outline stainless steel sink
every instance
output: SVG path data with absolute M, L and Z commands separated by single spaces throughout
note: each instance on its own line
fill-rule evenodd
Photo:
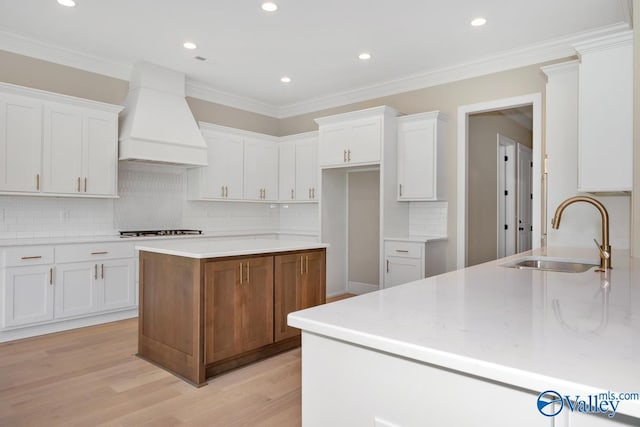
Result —
M 501 265 L 501 266 L 511 268 L 540 270 L 547 271 L 573 273 L 580 273 L 585 272 L 600 264 L 588 261 L 539 256 L 528 256 Z

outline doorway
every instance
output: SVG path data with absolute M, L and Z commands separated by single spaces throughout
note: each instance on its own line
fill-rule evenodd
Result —
M 528 224 L 532 248 L 540 247 L 542 218 L 541 203 L 542 199 L 541 172 L 541 154 L 542 150 L 541 131 L 541 93 L 526 95 L 458 107 L 457 140 L 457 163 L 458 167 L 457 182 L 457 269 L 496 258 L 498 253 L 497 245 L 498 203 L 497 196 L 492 198 L 492 207 L 483 213 L 473 212 L 470 203 L 473 199 L 486 195 L 488 188 L 494 189 L 490 192 L 497 194 L 497 179 L 498 167 L 496 163 L 498 146 L 496 140 L 497 130 L 492 133 L 490 155 L 482 153 L 491 159 L 486 169 L 492 169 L 489 173 L 494 175 L 493 185 L 477 187 L 479 181 L 473 169 L 469 168 L 472 162 L 470 154 L 470 120 L 475 115 L 486 113 L 494 113 L 526 107 L 530 107 L 531 137 L 531 159 L 529 163 L 532 174 L 531 188 L 529 194 L 531 216 L 523 215 L 522 222 Z M 490 235 L 482 226 L 475 228 L 485 231 L 481 236 L 470 238 L 470 227 L 480 218 L 486 223 L 491 222 Z M 519 238 L 523 247 L 528 244 L 528 233 L 521 236 L 516 235 L 515 249 Z M 481 255 L 472 259 L 474 252 L 472 246 L 483 249 Z M 516 209 L 520 201 L 516 200 Z

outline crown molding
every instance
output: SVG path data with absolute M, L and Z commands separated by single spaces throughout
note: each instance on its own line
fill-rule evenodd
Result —
M 521 48 L 513 49 L 494 55 L 488 56 L 484 58 L 405 77 L 382 83 L 363 87 L 282 107 L 279 108 L 279 118 L 284 118 L 363 101 L 457 81 L 530 65 L 551 61 L 577 55 L 573 45 L 585 41 L 627 31 L 631 28 L 629 24 L 625 22 L 599 28 L 595 30 L 573 34 L 569 36 L 540 43 Z
M 129 81 L 132 70 L 132 64 L 127 64 L 76 51 L 57 45 L 41 41 L 17 34 L 4 31 L 0 31 L 0 49 L 14 53 L 47 61 L 123 80 Z
M 530 65 L 551 61 L 577 55 L 573 45 L 631 30 L 630 23 L 623 22 L 593 30 L 516 49 L 506 51 L 480 59 L 383 82 L 283 106 L 274 105 L 254 99 L 218 90 L 198 81 L 187 79 L 186 86 L 186 95 L 192 97 L 279 119 L 320 111 L 326 109 L 457 81 Z M 5 31 L 0 31 L 0 49 L 128 81 L 130 80 L 133 64 L 113 61 Z M 629 5 L 624 13 L 631 13 Z

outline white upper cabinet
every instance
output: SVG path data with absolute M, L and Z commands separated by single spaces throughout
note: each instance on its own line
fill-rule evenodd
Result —
M 364 110 L 316 119 L 319 126 L 319 155 L 320 167 L 340 167 L 381 163 L 384 134 L 383 123 L 386 114 L 394 116 L 398 113 L 387 107 L 378 107 Z
M 0 154 L 0 191 L 33 192 L 40 192 L 42 150 L 42 103 L 27 97 L 0 92 Z
M 313 134 L 295 135 L 279 143 L 279 190 L 280 200 L 284 202 L 291 201 L 316 201 L 319 196 L 317 189 L 317 177 L 319 172 L 317 156 L 317 136 L 314 132 Z
M 398 129 L 398 180 L 397 195 L 399 201 L 424 201 L 443 200 L 446 196 L 445 168 L 446 164 L 446 115 L 437 111 L 401 117 L 397 119 Z
M 574 46 L 580 57 L 579 73 L 578 180 L 578 192 L 601 192 L 632 191 L 633 81 L 633 60 L 632 31 L 608 37 Z
M 221 132 L 207 131 L 203 134 L 208 147 L 207 153 L 209 166 L 189 169 L 188 174 L 190 197 L 194 199 L 224 199 L 237 200 L 242 199 L 243 183 L 243 141 L 240 136 Z
M 244 137 L 244 199 L 249 200 L 264 200 L 275 201 L 279 198 L 277 192 L 278 186 L 278 153 L 276 143 L 267 140 L 248 137 Z
M 0 87 L 0 150 L 7 155 L 0 160 L 0 191 L 62 196 L 67 195 L 101 197 L 114 197 L 117 193 L 117 148 L 118 114 L 122 107 L 31 89 L 3 83 Z

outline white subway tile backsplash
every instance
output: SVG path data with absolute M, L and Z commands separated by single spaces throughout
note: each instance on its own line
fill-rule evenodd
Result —
M 422 235 L 443 236 L 447 236 L 447 218 L 448 202 L 410 202 L 409 207 L 409 235 Z

